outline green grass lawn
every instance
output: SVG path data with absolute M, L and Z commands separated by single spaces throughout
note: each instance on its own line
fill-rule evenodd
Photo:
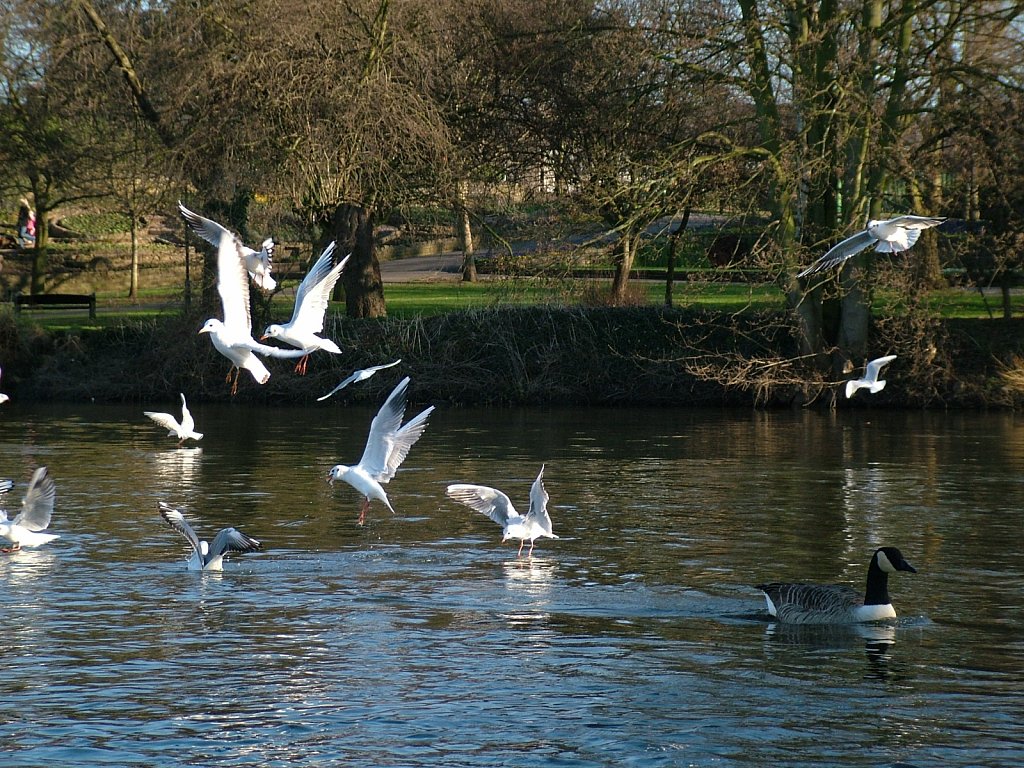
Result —
M 609 283 L 583 280 L 536 280 L 524 279 L 488 280 L 476 283 L 444 282 L 388 283 L 385 288 L 389 316 L 401 318 L 441 314 L 446 312 L 506 305 L 555 304 L 602 304 Z M 123 294 L 98 293 L 99 317 L 92 322 L 85 311 L 30 311 L 21 315 L 52 331 L 113 327 L 121 323 L 180 311 L 183 299 L 180 290 L 153 289 L 141 291 L 139 303 L 130 303 Z M 701 282 L 677 282 L 673 294 L 673 305 L 680 308 L 695 307 L 728 312 L 782 309 L 786 305 L 782 292 L 772 284 Z M 928 305 L 941 316 L 948 318 L 975 318 L 1002 317 L 1000 297 L 991 295 L 984 298 L 977 290 L 951 289 L 932 291 L 928 298 Z M 665 288 L 663 281 L 636 281 L 630 284 L 630 303 L 656 306 L 664 304 Z M 292 308 L 292 296 L 290 292 L 274 297 L 274 319 L 287 320 Z M 874 302 L 875 311 L 882 314 L 900 310 L 902 303 L 898 298 L 881 294 Z M 344 303 L 333 303 L 331 312 L 344 312 Z

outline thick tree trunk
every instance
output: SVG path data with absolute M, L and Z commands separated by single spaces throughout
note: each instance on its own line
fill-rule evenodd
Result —
M 615 259 L 616 268 L 611 289 L 611 304 L 616 305 L 624 304 L 626 296 L 626 289 L 635 257 L 635 248 L 636 242 L 631 233 L 624 231 L 616 248 Z
M 351 257 L 341 278 L 345 293 L 347 316 L 355 318 L 386 317 L 386 307 L 379 264 L 376 256 L 373 232 L 373 211 L 367 207 L 350 203 L 344 203 L 335 210 L 332 223 L 335 240 L 341 253 L 350 253 Z
M 32 254 L 30 288 L 30 294 L 35 295 L 45 293 L 45 276 L 48 270 L 48 229 L 47 218 L 49 212 L 44 208 L 37 208 L 36 237 Z

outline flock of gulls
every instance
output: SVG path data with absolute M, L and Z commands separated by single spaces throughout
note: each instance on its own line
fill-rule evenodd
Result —
M 247 370 L 258 384 L 265 384 L 271 375 L 260 357 L 297 358 L 296 372 L 304 375 L 309 355 L 317 351 L 340 355 L 338 344 L 320 336 L 331 294 L 349 258 L 334 263 L 334 243 L 329 244 L 296 289 L 294 310 L 288 323 L 268 325 L 258 341 L 253 337 L 249 291 L 249 280 L 265 291 L 277 287 L 272 272 L 273 239 L 263 241 L 260 252 L 244 245 L 236 234 L 215 222 L 191 211 L 179 202 L 180 213 L 196 234 L 217 248 L 217 287 L 224 319 L 209 318 L 198 333 L 210 335 L 214 348 L 231 363 L 226 381 L 235 395 L 241 370 Z M 898 572 L 917 573 L 896 547 L 881 547 L 871 555 L 864 594 L 844 585 L 769 583 L 759 585 L 771 616 L 786 624 L 845 624 L 896 618 L 888 591 L 888 576 Z M 395 513 L 384 487 L 393 478 L 413 446 L 424 433 L 433 405 L 404 423 L 410 377 L 405 377 L 395 386 L 371 422 L 365 449 L 357 464 L 332 466 L 327 482 L 344 481 L 363 496 L 358 522 L 362 525 L 373 499 Z M 502 527 L 502 543 L 514 538 L 520 542 L 517 558 L 529 540 L 529 558 L 538 538 L 557 539 L 547 507 L 549 497 L 543 485 L 543 464 L 530 490 L 528 512 L 522 516 L 503 491 L 483 485 L 453 484 L 446 487 L 447 497 L 486 516 Z M 0 534 L 12 543 L 0 551 L 6 553 L 37 547 L 60 537 L 48 532 L 56 497 L 56 487 L 45 466 L 37 468 L 23 497 L 21 511 L 11 520 L 1 504 L 14 482 L 0 479 Z M 798 275 L 806 277 L 837 266 L 873 244 L 878 252 L 901 252 L 912 247 L 922 230 L 939 225 L 946 219 L 907 215 L 868 223 L 866 229 L 840 242 Z M 232 527 L 221 529 L 210 542 L 200 538 L 181 512 L 163 501 L 157 503 L 160 516 L 187 541 L 191 551 L 188 570 L 221 570 L 226 556 L 260 550 L 262 542 Z M 179 442 L 202 439 L 182 392 L 180 421 L 170 413 L 143 412 Z M 896 358 L 892 354 L 868 362 L 863 377 L 846 382 L 846 398 L 863 388 L 875 394 L 886 385 L 878 377 L 883 366 Z M 397 361 L 355 371 L 320 400 L 402 362 Z M 272 339 L 288 345 L 288 349 L 261 343 Z M 0 405 L 10 399 L 0 392 Z

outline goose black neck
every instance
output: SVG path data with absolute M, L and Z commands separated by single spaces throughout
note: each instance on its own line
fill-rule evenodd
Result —
M 877 555 L 871 559 L 868 571 L 864 604 L 867 605 L 884 605 L 892 603 L 888 591 L 888 574 L 879 567 Z

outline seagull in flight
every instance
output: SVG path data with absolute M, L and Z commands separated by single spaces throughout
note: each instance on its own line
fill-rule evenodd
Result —
M 188 570 L 223 571 L 223 559 L 230 553 L 245 553 L 259 550 L 262 546 L 261 542 L 232 527 L 221 529 L 211 544 L 204 540 L 200 540 L 194 530 L 180 511 L 163 502 L 158 502 L 159 510 L 164 520 L 188 541 L 193 550 L 187 565 Z
M 168 436 L 176 436 L 179 440 L 178 447 L 182 447 L 187 439 L 202 440 L 203 434 L 195 431 L 195 422 L 187 406 L 184 394 L 180 393 L 182 408 L 182 417 L 180 423 L 170 413 L 152 412 L 147 411 L 143 414 L 159 425 L 169 430 Z
M 858 389 L 867 388 L 872 394 L 880 391 L 886 386 L 886 381 L 878 379 L 881 369 L 897 357 L 896 355 L 889 355 L 872 360 L 867 363 L 864 376 L 860 378 L 847 381 L 845 391 L 846 397 L 850 399 Z
M 260 340 L 276 339 L 307 352 L 296 365 L 296 372 L 305 375 L 309 353 L 319 349 L 334 354 L 340 354 L 341 350 L 334 341 L 317 336 L 323 330 L 325 313 L 328 307 L 331 294 L 348 260 L 348 255 L 332 268 L 332 260 L 335 244 L 332 240 L 299 285 L 296 291 L 293 313 L 289 322 L 282 324 L 270 324 L 266 328 Z
M 214 348 L 232 363 L 225 381 L 231 381 L 234 372 L 231 394 L 237 394 L 239 373 L 242 368 L 248 370 L 259 384 L 265 384 L 271 374 L 256 354 L 281 358 L 296 358 L 306 354 L 306 350 L 286 350 L 262 344 L 253 339 L 249 292 L 249 282 L 243 257 L 238 241 L 232 235 L 219 238 L 217 261 L 217 288 L 223 308 L 224 320 L 213 318 L 207 320 L 199 333 L 210 333 Z M 196 216 L 179 204 L 185 217 Z
M 50 523 L 56 496 L 55 484 L 48 474 L 46 467 L 39 467 L 34 473 L 22 503 L 22 511 L 10 522 L 4 510 L 0 510 L 0 534 L 10 540 L 14 546 L 1 549 L 2 553 L 16 551 L 24 547 L 37 547 L 58 538 L 60 535 L 43 533 Z M 3 481 L 4 493 L 12 486 L 9 481 Z
M 246 270 L 254 282 L 261 288 L 268 291 L 274 290 L 277 282 L 271 277 L 274 242 L 269 238 L 263 241 L 258 252 L 244 245 L 236 235 L 218 223 L 193 212 L 187 208 L 179 200 L 178 205 L 180 213 L 196 234 L 219 249 L 227 245 L 234 249 L 245 264 Z
M 403 426 L 402 421 L 406 407 L 407 390 L 410 378 L 406 377 L 396 386 L 372 421 L 364 453 L 358 464 L 352 466 L 336 465 L 328 472 L 328 482 L 333 485 L 336 480 L 343 480 L 362 494 L 364 498 L 358 521 L 359 525 L 363 525 L 372 498 L 384 503 L 391 512 L 395 513 L 383 486 L 393 478 L 411 448 L 422 435 L 427 425 L 427 419 L 435 406 L 428 407 Z
M 527 556 L 532 556 L 535 540 L 540 537 L 559 538 L 553 531 L 552 522 L 547 510 L 548 494 L 543 485 L 544 464 L 531 488 L 529 510 L 526 516 L 519 515 L 508 496 L 499 490 L 482 485 L 460 484 L 449 485 L 446 490 L 446 495 L 478 512 L 486 515 L 503 528 L 502 544 L 509 539 L 519 539 L 521 543 L 517 556 L 521 556 L 525 541 L 530 540 L 531 546 Z
M 2 404 L 6 402 L 10 399 L 8 395 L 3 393 L 0 393 L 0 404 Z M 2 369 L 0 369 L 0 376 L 2 376 Z
M 922 231 L 939 225 L 946 221 L 946 217 L 927 217 L 912 215 L 904 215 L 886 220 L 869 220 L 864 230 L 836 244 L 829 251 L 800 273 L 797 277 L 806 277 L 839 265 L 866 248 L 873 245 L 878 252 L 893 253 L 909 250 L 917 241 Z
M 327 399 L 350 384 L 363 381 L 374 375 L 377 371 L 392 367 L 400 363 L 402 359 L 397 360 L 387 364 L 379 365 L 357 370 L 347 377 L 328 394 L 318 398 L 317 401 L 322 401 Z

